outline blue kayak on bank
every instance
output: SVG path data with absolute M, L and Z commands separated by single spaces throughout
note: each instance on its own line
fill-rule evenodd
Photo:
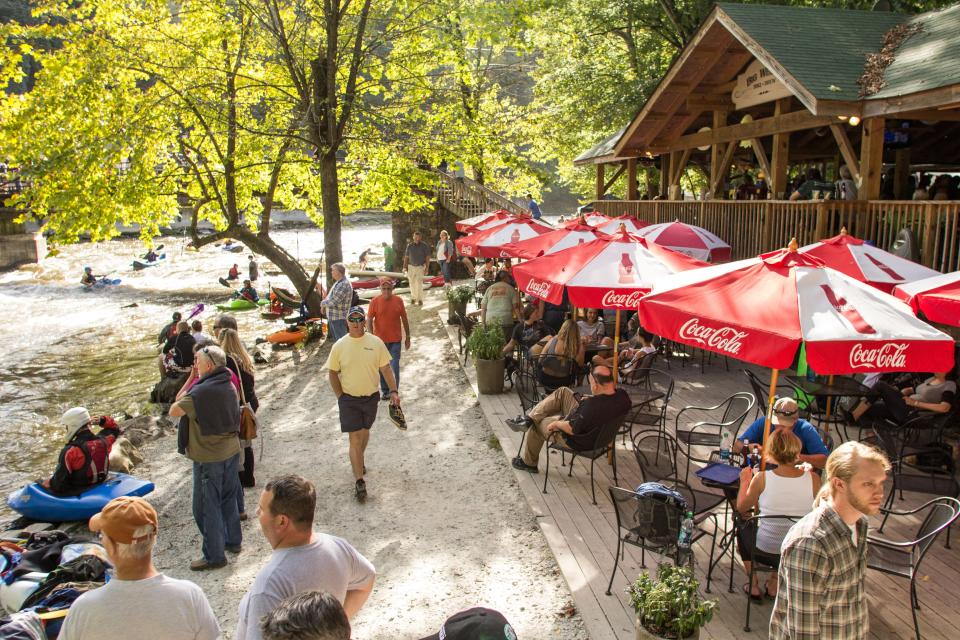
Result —
M 143 496 L 153 491 L 155 487 L 152 482 L 121 473 L 111 473 L 105 481 L 78 495 L 70 496 L 59 496 L 51 493 L 36 482 L 8 494 L 7 504 L 10 508 L 29 519 L 44 522 L 85 521 L 100 511 L 112 499 L 123 496 Z

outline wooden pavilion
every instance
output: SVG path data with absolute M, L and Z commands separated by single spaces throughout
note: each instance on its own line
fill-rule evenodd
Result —
M 651 223 L 676 219 L 699 224 L 733 242 L 736 257 L 745 257 L 786 242 L 791 235 L 808 242 L 831 234 L 845 226 L 857 235 L 889 246 L 904 227 L 914 231 L 923 263 L 942 270 L 959 269 L 960 201 L 906 202 L 912 171 L 960 171 L 960 5 L 912 16 L 889 12 L 718 3 L 627 127 L 575 158 L 575 164 L 596 166 L 596 209 L 615 216 L 630 212 Z M 844 163 L 858 186 L 858 201 L 783 202 L 791 165 L 819 165 L 833 176 Z M 750 165 L 763 172 L 772 200 L 724 201 L 731 168 Z M 703 201 L 683 201 L 679 181 L 689 167 L 698 167 L 708 179 L 708 192 Z M 658 163 L 661 177 L 656 201 L 639 199 L 638 167 Z M 609 200 L 608 189 L 626 173 L 626 199 Z M 893 183 L 883 185 L 895 200 L 879 200 L 884 179 Z

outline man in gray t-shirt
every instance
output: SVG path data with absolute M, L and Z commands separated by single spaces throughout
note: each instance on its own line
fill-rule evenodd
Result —
M 406 248 L 403 267 L 407 274 L 410 287 L 412 304 L 423 305 L 423 279 L 428 267 L 431 256 L 431 249 L 429 245 L 422 241 L 422 234 L 417 230 L 413 236 L 413 241 Z
M 239 606 L 239 618 L 234 640 L 262 640 L 260 620 L 283 600 L 302 592 L 316 590 L 328 592 L 340 601 L 348 618 L 352 618 L 361 608 L 371 593 L 375 578 L 375 570 L 372 564 L 346 541 L 331 535 L 312 532 L 316 496 L 313 484 L 301 476 L 287 475 L 269 481 L 260 497 L 257 513 L 261 529 L 274 551 L 269 561 L 258 574 L 251 588 L 243 597 Z

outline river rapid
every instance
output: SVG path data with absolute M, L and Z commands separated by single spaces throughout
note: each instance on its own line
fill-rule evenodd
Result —
M 200 302 L 206 307 L 198 317 L 209 333 L 217 304 L 228 300 L 231 292 L 216 282 L 236 262 L 245 279 L 249 252 L 231 254 L 211 245 L 195 252 L 186 250 L 186 240 L 180 236 L 156 238 L 167 258 L 157 266 L 134 272 L 130 262 L 145 252 L 142 242 L 128 238 L 63 247 L 57 256 L 0 275 L 0 452 L 0 493 L 4 497 L 19 485 L 51 474 L 64 441 L 64 429 L 57 422 L 64 411 L 74 406 L 85 406 L 93 416 L 149 413 L 149 393 L 158 379 L 156 337 L 175 311 L 187 312 Z M 321 258 L 323 231 L 308 229 L 274 231 L 271 236 L 311 271 Z M 369 247 L 380 253 L 380 243 L 391 240 L 390 225 L 344 227 L 342 239 L 346 263 L 356 262 L 360 252 Z M 236 313 L 242 338 L 247 344 L 284 325 L 260 318 L 257 311 Z M 79 283 L 84 266 L 90 265 L 96 273 L 122 279 L 119 285 L 85 291 Z M 265 296 L 271 284 L 290 288 L 289 279 L 275 274 L 276 269 L 259 256 L 260 274 L 257 289 Z M 3 502 L 0 513 L 4 520 L 13 515 Z M 370 268 L 382 268 L 377 258 L 372 258 Z

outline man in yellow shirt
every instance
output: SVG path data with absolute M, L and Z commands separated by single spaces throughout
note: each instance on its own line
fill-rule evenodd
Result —
M 365 333 L 365 313 L 363 307 L 352 307 L 347 316 L 348 334 L 340 339 L 333 345 L 326 364 L 329 371 L 329 381 L 337 398 L 342 432 L 349 434 L 349 456 L 355 479 L 356 498 L 363 503 L 367 496 L 364 474 L 364 455 L 369 439 L 370 430 L 375 420 L 379 402 L 379 381 L 382 374 L 389 390 L 391 406 L 391 419 L 401 429 L 407 429 L 400 407 L 400 400 L 396 382 L 391 365 L 391 356 L 382 340 L 374 335 Z

